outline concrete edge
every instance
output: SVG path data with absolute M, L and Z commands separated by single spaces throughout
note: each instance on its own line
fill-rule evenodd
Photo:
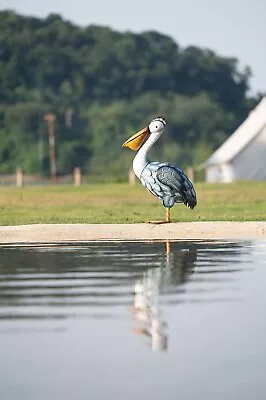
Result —
M 238 239 L 266 239 L 266 221 L 250 222 L 215 222 L 187 222 L 158 225 L 146 224 L 38 224 L 34 225 L 0 226 L 0 244 L 11 244 L 20 243 L 24 244 L 45 243 L 61 243 L 91 241 L 120 240 L 121 241 L 148 240 L 207 240 L 216 239 L 220 240 L 227 239 L 233 240 Z

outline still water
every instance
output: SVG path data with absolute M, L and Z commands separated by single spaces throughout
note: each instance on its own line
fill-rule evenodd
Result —
M 242 399 L 266 399 L 266 241 L 217 242 L 211 241 L 178 242 L 124 242 L 90 243 L 73 245 L 28 247 L 0 246 L 0 400 L 134 399 Z

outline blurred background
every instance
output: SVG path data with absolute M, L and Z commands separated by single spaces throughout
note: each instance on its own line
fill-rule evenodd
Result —
M 167 0 L 160 4 L 149 0 L 136 0 L 129 4 L 120 0 L 109 2 L 101 0 L 96 2 L 81 0 L 70 2 L 51 0 L 44 2 L 13 0 L 0 0 L 0 174 L 7 177 L 19 168 L 26 174 L 43 179 L 48 178 L 53 168 L 59 177 L 71 175 L 77 166 L 91 181 L 122 181 L 127 179 L 133 153 L 120 147 L 122 143 L 137 130 L 148 124 L 151 119 L 158 115 L 164 116 L 168 121 L 167 132 L 151 152 L 157 159 L 174 163 L 183 168 L 196 167 L 206 160 L 234 131 L 261 99 L 266 91 L 265 75 L 266 65 L 265 45 L 266 27 L 264 19 L 266 8 L 265 2 L 257 0 L 256 4 L 225 0 L 219 3 L 208 0 L 183 2 Z

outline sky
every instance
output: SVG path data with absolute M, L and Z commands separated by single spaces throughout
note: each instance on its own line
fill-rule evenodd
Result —
M 236 57 L 239 61 L 240 69 L 247 65 L 251 68 L 253 75 L 251 82 L 251 93 L 266 91 L 266 53 L 265 49 L 266 35 L 266 0 L 260 0 L 201 0 L 166 0 L 162 1 L 142 0 L 133 0 L 129 2 L 125 0 L 47 0 L 43 1 L 33 0 L 0 0 L 0 9 L 12 9 L 21 14 L 45 17 L 50 13 L 57 13 L 66 19 L 83 26 L 93 24 L 107 26 L 120 31 L 126 31 L 141 32 L 147 30 L 156 30 L 171 37 L 182 47 L 193 45 L 211 49 L 221 56 Z

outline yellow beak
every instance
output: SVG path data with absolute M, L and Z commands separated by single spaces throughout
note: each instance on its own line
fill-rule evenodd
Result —
M 130 148 L 132 150 L 138 150 L 142 145 L 150 133 L 148 127 L 145 128 L 139 131 L 132 136 L 126 141 L 124 142 L 122 146 Z

